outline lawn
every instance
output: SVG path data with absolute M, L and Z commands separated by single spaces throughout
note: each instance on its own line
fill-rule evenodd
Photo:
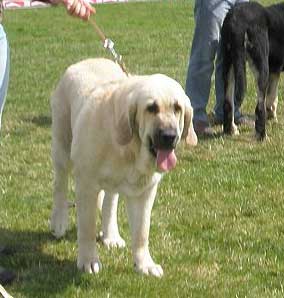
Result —
M 269 139 L 261 144 L 254 140 L 252 128 L 241 128 L 241 135 L 234 138 L 221 136 L 208 140 L 200 140 L 197 148 L 189 149 L 182 144 L 178 151 L 179 162 L 176 170 L 166 175 L 161 183 L 152 215 L 150 246 L 153 258 L 163 266 L 165 274 L 162 279 L 140 276 L 134 272 L 131 257 L 129 231 L 123 199 L 119 207 L 119 218 L 121 233 L 127 243 L 126 249 L 108 251 L 99 244 L 99 252 L 103 266 L 102 272 L 96 276 L 80 273 L 76 267 L 76 233 L 75 210 L 73 210 L 70 230 L 62 240 L 55 240 L 49 230 L 49 218 L 52 205 L 52 184 L 53 176 L 50 156 L 51 124 L 49 97 L 57 81 L 68 65 L 88 57 L 109 56 L 103 49 L 95 32 L 90 24 L 68 17 L 62 7 L 56 8 L 6 11 L 5 25 L 11 48 L 11 73 L 9 90 L 0 140 L 0 243 L 5 243 L 14 250 L 13 255 L 1 257 L 0 264 L 17 272 L 17 281 L 6 289 L 16 298 L 137 297 L 284 297 L 284 152 L 283 85 L 281 81 L 278 123 L 268 123 Z M 103 5 L 98 5 L 96 20 L 105 33 L 113 39 L 130 72 L 138 74 L 161 72 L 173 77 L 184 86 L 190 46 L 194 28 L 193 13 L 194 1 L 167 1 Z M 256 95 L 249 73 L 247 96 L 243 108 L 243 112 L 253 115 Z M 74 199 L 73 187 L 70 185 L 70 199 Z M 209 112 L 214 102 L 213 89 Z M 267 5 L 277 1 L 260 1 Z

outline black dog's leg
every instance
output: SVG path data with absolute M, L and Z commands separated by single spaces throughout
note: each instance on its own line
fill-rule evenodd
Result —
M 265 109 L 265 103 L 262 98 L 263 98 L 263 95 L 261 94 L 258 100 L 258 102 L 255 111 L 256 118 L 255 123 L 256 136 L 257 140 L 262 141 L 266 138 L 266 133 L 265 120 L 266 116 Z
M 266 106 L 267 118 L 268 120 L 272 119 L 277 120 L 277 115 L 278 95 L 278 88 L 280 76 L 280 72 L 275 72 L 277 73 L 270 73 L 269 76 L 269 80 L 266 97 Z
M 250 63 L 255 77 L 257 88 L 257 103 L 255 111 L 255 126 L 256 136 L 257 140 L 261 141 L 266 138 L 266 129 L 265 125 L 266 117 L 266 94 L 268 85 L 269 73 L 269 69 L 268 58 L 269 50 L 268 35 L 266 31 L 260 31 L 254 28 L 251 29 L 254 29 L 253 34 L 249 35 L 248 53 L 250 58 Z
M 244 28 L 236 28 L 234 25 L 234 20 L 229 16 L 225 19 L 222 31 L 222 37 L 221 41 L 223 60 L 223 68 L 224 90 L 224 118 L 223 129 L 225 134 L 238 135 L 238 129 L 234 122 L 235 106 L 235 102 L 240 107 L 243 99 L 246 87 L 246 73 L 245 69 L 246 59 L 244 39 L 245 33 Z
M 263 61 L 263 63 L 261 66 L 258 80 L 257 97 L 258 95 L 257 101 L 258 99 L 257 105 L 255 111 L 255 118 L 256 116 L 255 122 L 256 138 L 261 141 L 265 139 L 266 135 L 266 128 L 265 124 L 266 120 L 266 99 L 265 99 L 268 82 L 268 61 Z
M 233 135 L 234 134 L 238 134 L 238 130 L 236 125 L 234 123 L 234 93 L 235 81 L 233 67 L 232 65 L 228 72 L 224 76 L 225 79 L 224 84 L 225 95 L 224 106 L 224 118 L 223 129 L 225 134 L 229 134 Z

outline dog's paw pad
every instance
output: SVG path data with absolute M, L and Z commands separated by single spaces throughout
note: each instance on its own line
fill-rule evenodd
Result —
M 109 249 L 114 248 L 124 248 L 125 246 L 125 242 L 121 237 L 119 237 L 114 238 L 107 238 L 102 240 L 102 241 L 104 245 L 105 246 Z
M 156 265 L 151 267 L 148 269 L 150 275 L 152 275 L 156 277 L 162 277 L 163 275 L 163 270 L 161 266 L 160 265 Z
M 56 238 L 60 238 L 64 236 L 68 227 L 68 210 L 60 211 L 60 212 L 55 210 L 52 215 L 50 222 L 50 228 L 52 233 Z
M 116 248 L 124 248 L 125 246 L 126 245 L 124 240 L 119 234 L 117 235 L 112 236 L 108 237 L 104 237 L 103 233 L 101 231 L 99 238 L 99 239 L 107 249 Z
M 148 265 L 140 266 L 135 265 L 135 270 L 139 273 L 147 275 L 151 275 L 160 278 L 163 276 L 163 271 L 162 267 L 158 264 L 153 263 Z
M 52 223 L 51 226 L 51 231 L 52 235 L 58 239 L 63 237 L 65 235 L 66 231 L 68 228 L 68 223 L 64 223 L 62 224 L 57 224 L 55 227 Z
M 231 135 L 239 136 L 238 135 L 240 134 L 239 131 L 238 127 L 234 124 L 233 126 L 232 124 L 231 131 Z
M 87 262 L 84 264 L 80 266 L 79 264 L 78 267 L 78 268 L 84 272 L 91 274 L 98 274 L 102 267 L 101 263 L 99 263 L 101 262 L 97 260 L 95 261 Z
M 267 108 L 266 113 L 267 111 L 266 116 L 267 120 L 271 120 L 272 121 L 278 122 L 277 115 L 275 111 L 271 108 Z
M 256 140 L 261 142 L 264 141 L 268 141 L 269 139 L 266 133 L 262 133 L 256 132 L 255 134 Z

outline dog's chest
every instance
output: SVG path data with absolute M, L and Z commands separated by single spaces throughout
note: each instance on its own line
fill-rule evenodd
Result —
M 138 196 L 142 194 L 146 191 L 151 188 L 158 183 L 161 179 L 162 174 L 156 173 L 149 175 L 142 175 L 137 171 L 133 170 L 119 173 L 121 175 L 112 175 L 115 173 L 109 171 L 102 173 L 100 180 L 99 178 L 99 183 L 101 188 L 108 191 L 122 194 L 128 197 Z
M 155 185 L 161 180 L 161 175 L 162 174 L 156 173 L 150 176 L 137 174 L 136 176 L 133 174 L 128 176 L 119 187 L 121 193 L 123 193 L 128 196 L 138 196 L 142 194 L 149 189 L 150 189 Z

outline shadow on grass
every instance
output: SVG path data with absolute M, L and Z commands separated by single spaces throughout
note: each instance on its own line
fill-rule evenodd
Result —
M 210 135 L 202 135 L 202 134 L 198 136 L 198 140 L 200 141 L 204 141 L 218 139 L 224 136 L 224 133 L 222 132 L 215 132 L 214 134 Z
M 42 115 L 38 115 L 36 116 L 32 116 L 24 118 L 24 119 L 25 122 L 29 122 L 37 126 L 45 128 L 51 126 L 52 121 L 50 116 Z
M 9 230 L 0 228 L 1 245 L 7 245 L 9 253 L 0 255 L 1 265 L 13 271 L 17 276 L 16 280 L 9 289 L 15 296 L 34 297 L 60 297 L 62 293 L 70 286 L 86 285 L 90 280 L 89 276 L 78 271 L 76 265 L 76 258 L 65 256 L 67 242 L 71 241 L 75 247 L 76 229 L 70 230 L 63 240 L 57 240 L 52 236 L 50 232 L 16 231 Z

